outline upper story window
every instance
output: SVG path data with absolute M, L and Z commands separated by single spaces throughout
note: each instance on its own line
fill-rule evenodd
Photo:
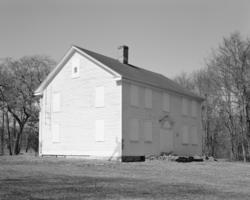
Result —
M 104 87 L 102 86 L 98 86 L 100 87 L 96 87 L 95 90 L 95 107 L 104 107 Z
M 188 100 L 186 98 L 182 98 L 182 115 L 186 115 L 184 116 L 188 115 Z
M 134 118 L 132 118 L 131 120 L 130 118 L 129 127 L 129 137 L 131 141 L 138 141 L 139 137 L 139 120 Z
M 197 117 L 197 105 L 196 101 L 193 100 L 192 103 L 192 109 L 191 107 L 192 113 L 192 117 Z
M 130 87 L 130 104 L 134 106 L 139 106 L 139 93 L 138 95 L 139 90 L 138 86 L 132 85 Z
M 170 110 L 170 98 L 169 94 L 165 93 L 163 93 L 163 110 L 167 112 L 171 111 Z
M 147 88 L 145 90 L 145 107 L 148 108 L 152 108 L 152 90 Z
M 53 93 L 52 100 L 52 108 L 53 112 L 60 112 L 61 110 L 61 96 L 59 92 L 55 92 L 57 93 Z
M 71 62 L 72 66 L 71 65 L 72 69 L 72 78 L 76 78 L 80 76 L 80 58 L 73 57 Z

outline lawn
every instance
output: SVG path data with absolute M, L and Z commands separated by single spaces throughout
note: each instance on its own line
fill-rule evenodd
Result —
M 4 156 L 0 158 L 0 199 L 16 200 L 29 199 L 98 199 L 169 199 L 173 200 L 178 199 L 211 199 L 250 199 L 250 164 L 223 162 L 180 163 L 165 161 L 148 161 L 140 163 L 123 163 L 112 161 L 85 160 L 81 159 L 49 158 L 44 158 L 28 156 L 16 156 L 10 157 Z

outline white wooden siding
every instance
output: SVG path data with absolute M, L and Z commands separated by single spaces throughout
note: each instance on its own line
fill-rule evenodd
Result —
M 182 110 L 182 100 L 183 96 L 178 95 L 173 92 L 150 87 L 153 93 L 153 105 L 152 109 L 148 109 L 143 106 L 132 106 L 130 97 L 131 85 L 135 84 L 133 81 L 123 80 L 122 85 L 122 121 L 123 127 L 122 125 L 123 151 L 123 155 L 152 155 L 154 154 L 159 155 L 163 151 L 171 151 L 179 155 L 193 155 L 201 153 L 201 129 L 200 125 L 201 121 L 200 114 L 195 118 L 191 116 L 191 110 L 189 115 L 183 117 Z M 194 125 L 198 127 L 197 134 L 198 145 L 187 145 L 191 144 L 191 140 L 188 129 L 187 133 L 188 143 L 189 144 L 183 145 L 182 141 L 183 125 L 187 125 L 188 128 Z M 130 137 L 130 122 L 133 117 L 140 121 L 139 130 L 140 128 L 138 141 L 135 142 L 131 142 Z M 145 138 L 143 124 L 144 121 L 152 121 L 152 142 L 145 142 Z M 138 83 L 138 101 L 143 103 L 145 96 L 145 88 L 148 86 Z M 164 109 L 164 93 L 169 94 L 169 100 L 165 102 L 169 102 L 168 109 Z M 167 122 L 160 122 L 158 121 L 164 117 L 166 117 Z M 197 113 L 200 113 L 199 106 L 197 106 Z
M 104 120 L 96 120 L 95 125 L 95 141 L 99 142 L 103 142 L 105 137 L 104 135 L 105 133 L 105 127 Z
M 52 141 L 53 143 L 57 143 L 60 142 L 60 125 L 57 123 L 53 123 L 52 126 Z
M 40 141 L 42 141 L 42 150 L 41 155 L 85 155 L 115 157 L 119 157 L 121 153 L 121 84 L 118 83 L 110 73 L 81 55 L 77 53 L 74 53 L 65 64 L 61 70 L 44 91 L 46 99 L 46 109 L 41 108 L 43 113 L 50 113 L 46 116 L 52 116 L 46 118 L 48 122 L 52 120 L 52 124 L 56 123 L 60 124 L 60 143 L 53 143 L 52 138 L 52 131 L 48 125 L 42 124 L 42 137 Z M 105 89 L 105 106 L 100 109 L 95 106 L 95 88 L 102 85 Z M 105 124 L 104 130 L 105 134 L 104 141 L 98 143 L 95 139 L 95 124 L 96 120 L 104 120 Z M 49 95 L 55 92 L 59 92 L 61 95 L 61 112 L 50 112 L 50 105 L 52 105 L 52 99 Z M 72 60 L 79 59 L 80 63 L 79 70 L 81 75 L 77 78 L 72 78 Z
M 98 107 L 104 107 L 104 102 L 105 96 L 104 87 L 102 86 L 98 86 L 100 87 L 96 87 L 95 90 L 95 106 Z
M 57 112 L 61 111 L 61 94 L 59 92 L 55 92 L 54 94 L 53 92 L 52 103 L 52 108 L 53 112 Z

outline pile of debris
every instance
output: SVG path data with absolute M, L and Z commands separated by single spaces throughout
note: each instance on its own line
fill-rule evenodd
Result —
M 179 157 L 174 161 L 179 162 L 203 162 L 204 160 L 202 157 L 198 156 L 193 156 L 195 157 L 191 156 L 187 157 L 182 156 L 180 157 Z
M 199 155 L 191 156 L 178 156 L 169 152 L 171 153 L 162 153 L 158 156 L 154 155 L 147 156 L 146 159 L 149 160 L 158 160 L 173 161 L 185 163 L 188 162 L 195 162 L 212 161 L 218 161 L 215 158 L 206 156 L 197 156 Z

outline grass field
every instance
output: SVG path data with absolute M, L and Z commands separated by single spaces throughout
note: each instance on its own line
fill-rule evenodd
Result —
M 182 163 L 163 161 L 148 161 L 141 163 L 125 163 L 91 160 L 55 158 L 43 158 L 27 156 L 17 156 L 9 157 L 0 157 L 0 199 L 16 200 L 29 199 L 123 199 L 169 199 L 173 200 L 178 199 L 207 199 L 211 200 L 216 199 L 250 199 L 250 164 L 223 162 Z

